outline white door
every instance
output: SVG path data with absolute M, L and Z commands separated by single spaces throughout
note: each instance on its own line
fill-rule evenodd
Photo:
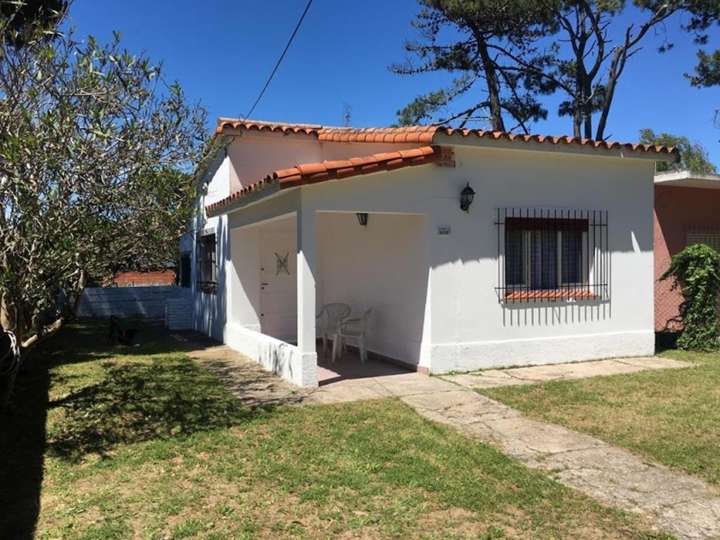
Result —
M 297 326 L 296 262 L 296 240 L 294 232 L 282 232 L 269 231 L 261 233 L 261 291 L 260 295 L 261 325 L 263 333 L 291 343 L 296 342 Z

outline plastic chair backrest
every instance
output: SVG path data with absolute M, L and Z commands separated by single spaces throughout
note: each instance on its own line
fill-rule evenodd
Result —
M 323 306 L 321 311 L 321 315 L 324 314 L 327 320 L 326 327 L 329 333 L 335 332 L 341 322 L 351 314 L 351 308 L 349 305 L 342 303 L 331 303 Z

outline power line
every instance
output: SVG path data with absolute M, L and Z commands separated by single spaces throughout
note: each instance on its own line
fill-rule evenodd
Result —
M 277 61 L 265 84 L 256 99 L 248 113 L 244 117 L 243 121 L 247 120 L 252 114 L 265 93 L 284 58 L 301 26 L 304 19 L 309 10 L 313 0 L 308 0 L 304 10 L 299 19 L 285 47 Z

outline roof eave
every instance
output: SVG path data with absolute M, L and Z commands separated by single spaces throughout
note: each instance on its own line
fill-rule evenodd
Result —
M 684 187 L 712 189 L 720 189 L 720 175 L 707 175 L 695 174 L 690 171 L 686 170 L 684 171 L 678 171 L 656 174 L 654 180 L 655 184 L 659 186 Z
M 215 217 L 231 213 L 266 200 L 276 195 L 282 191 L 286 191 L 297 186 L 290 186 L 284 187 L 278 182 L 268 183 L 265 187 L 239 197 L 234 200 L 214 209 L 211 204 L 205 207 L 207 218 Z
M 542 142 L 535 140 L 526 141 L 516 138 L 512 140 L 502 136 L 478 136 L 473 134 L 465 135 L 458 133 L 449 134 L 443 133 L 437 133 L 434 138 L 434 144 L 449 146 L 465 146 L 520 151 L 530 151 L 560 154 L 649 160 L 655 162 L 660 161 L 672 163 L 679 160 L 679 153 L 675 151 L 664 151 L 660 152 L 629 148 L 624 145 L 620 145 L 615 148 L 608 148 L 582 143 L 578 141 L 572 142 L 555 142 L 549 137 L 545 138 Z

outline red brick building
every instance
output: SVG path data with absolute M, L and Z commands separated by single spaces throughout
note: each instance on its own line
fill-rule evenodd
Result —
M 655 331 L 671 331 L 679 329 L 679 307 L 682 301 L 682 296 L 678 290 L 672 290 L 672 280 L 659 281 L 660 276 L 667 270 L 672 256 L 691 244 L 704 243 L 720 251 L 720 176 L 699 176 L 686 171 L 660 174 L 655 177 L 654 255 L 655 259 Z
M 169 270 L 141 272 L 121 272 L 115 275 L 110 285 L 120 287 L 162 286 L 173 285 L 176 280 L 176 274 L 174 270 Z

